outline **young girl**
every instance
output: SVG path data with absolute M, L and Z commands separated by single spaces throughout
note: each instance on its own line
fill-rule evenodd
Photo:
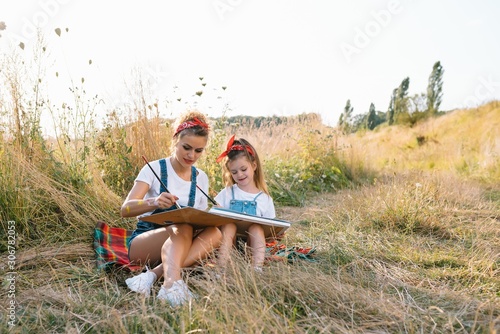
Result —
M 181 268 L 190 266 L 207 257 L 213 249 L 219 246 L 221 241 L 221 231 L 215 227 L 208 227 L 194 234 L 192 226 L 185 224 L 162 226 L 140 220 L 144 216 L 167 210 L 176 209 L 176 202 L 181 206 L 189 206 L 203 210 L 207 209 L 207 198 L 197 190 L 197 185 L 208 194 L 208 177 L 203 171 L 195 169 L 194 165 L 203 152 L 208 141 L 209 129 L 205 116 L 199 112 L 193 111 L 180 116 L 174 126 L 175 131 L 172 142 L 172 155 L 168 158 L 149 162 L 152 168 L 169 190 L 165 190 L 147 164 L 142 168 L 121 208 L 121 216 L 126 217 L 138 216 L 139 220 L 129 243 L 129 257 L 131 262 L 155 267 L 125 281 L 127 286 L 133 291 L 149 296 L 153 283 L 163 275 L 164 282 L 156 298 L 167 301 L 173 306 L 179 306 L 193 297 L 181 276 Z
M 255 149 L 249 142 L 242 138 L 236 139 L 234 134 L 227 144 L 226 150 L 217 158 L 217 162 L 224 161 L 223 166 L 223 181 L 226 187 L 217 195 L 215 199 L 222 207 L 244 213 L 270 218 L 275 218 L 275 209 L 273 201 L 269 194 L 258 155 Z M 252 224 L 248 229 L 248 243 L 251 249 L 253 266 L 257 271 L 261 271 L 265 255 L 265 238 L 264 231 L 261 225 L 257 224 Z M 221 266 L 225 266 L 228 258 L 231 247 L 235 244 L 235 240 L 237 229 L 235 223 L 222 225 L 222 243 L 219 250 L 219 262 Z

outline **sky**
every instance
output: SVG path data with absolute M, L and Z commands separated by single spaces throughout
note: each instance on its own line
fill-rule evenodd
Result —
M 37 27 L 44 33 L 51 59 L 47 65 L 48 90 L 52 101 L 65 101 L 70 85 L 80 85 L 83 76 L 85 91 L 99 96 L 105 103 L 104 109 L 129 103 L 139 76 L 149 85 L 147 94 L 153 100 L 157 99 L 163 116 L 170 117 L 186 109 L 196 107 L 210 116 L 228 115 L 287 116 L 310 112 L 319 113 L 325 124 L 335 125 L 349 98 L 355 114 L 367 113 L 372 102 L 379 111 L 387 111 L 392 92 L 406 77 L 410 78 L 409 96 L 425 92 L 433 64 L 439 61 L 444 68 L 442 110 L 475 106 L 500 97 L 500 19 L 500 2 L 492 0 L 475 1 L 457 0 L 363 0 L 353 1 L 319 0 L 315 1 L 275 0 L 140 1 L 118 0 L 95 1 L 61 0 L 0 0 L 0 21 L 5 23 L 6 29 L 0 32 L 0 49 L 6 53 L 23 41 L 26 53 L 35 42 Z M 62 29 L 59 37 L 55 32 L 56 27 Z

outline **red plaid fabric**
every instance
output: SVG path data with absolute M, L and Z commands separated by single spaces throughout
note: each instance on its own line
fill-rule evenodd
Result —
M 267 262 L 280 261 L 285 261 L 291 263 L 295 262 L 297 260 L 306 260 L 310 262 L 316 262 L 315 256 L 316 248 L 312 247 L 305 248 L 296 246 L 288 247 L 285 245 L 278 242 L 278 240 L 273 240 L 273 241 L 266 243 L 266 254 L 265 259 Z
M 97 259 L 97 267 L 100 269 L 107 269 L 113 266 L 120 266 L 132 270 L 136 270 L 142 268 L 139 266 L 131 265 L 128 256 L 128 241 L 133 231 L 117 227 L 111 227 L 104 222 L 98 221 L 94 230 L 94 247 Z

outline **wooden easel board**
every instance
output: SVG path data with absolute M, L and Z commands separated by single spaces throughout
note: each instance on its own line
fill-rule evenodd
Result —
M 140 218 L 141 220 L 161 225 L 167 225 L 179 223 L 185 223 L 193 225 L 196 228 L 204 228 L 210 226 L 221 226 L 230 223 L 236 223 L 237 227 L 237 234 L 246 236 L 248 228 L 252 223 L 257 223 L 263 226 L 266 238 L 282 234 L 287 228 L 291 226 L 291 223 L 283 220 L 265 218 L 241 213 L 230 210 L 214 207 L 209 212 L 189 207 L 183 208 L 159 213 Z

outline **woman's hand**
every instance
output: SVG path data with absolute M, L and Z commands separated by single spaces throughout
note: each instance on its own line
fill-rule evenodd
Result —
M 171 193 L 163 192 L 151 202 L 153 203 L 149 202 L 148 203 L 153 206 L 156 206 L 161 209 L 169 208 L 174 205 L 179 198 Z
M 120 212 L 122 217 L 133 217 L 152 211 L 156 208 L 164 209 L 169 208 L 177 202 L 178 197 L 169 193 L 164 192 L 155 198 L 143 199 L 148 191 L 150 186 L 146 183 L 139 181 L 134 183 L 135 184 L 122 205 Z

